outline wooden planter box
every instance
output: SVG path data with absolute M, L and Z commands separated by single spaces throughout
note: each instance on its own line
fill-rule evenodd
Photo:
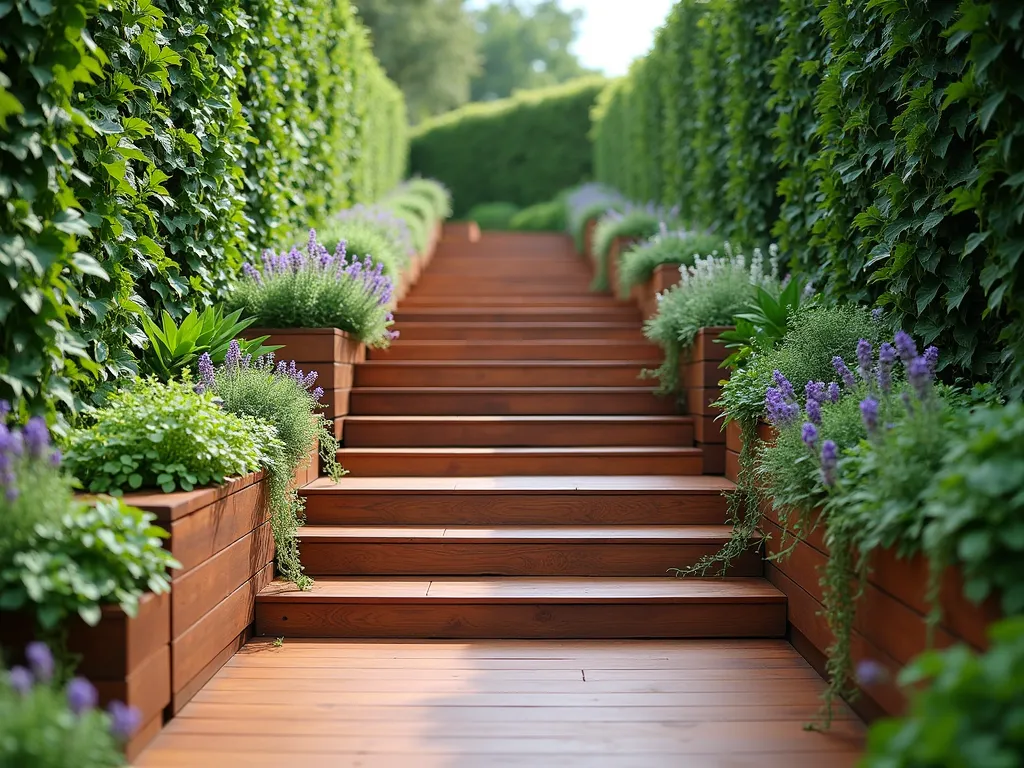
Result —
M 77 671 L 96 686 L 102 707 L 117 699 L 139 709 L 142 724 L 125 747 L 127 759 L 132 761 L 159 732 L 164 720 L 164 711 L 171 701 L 170 632 L 171 600 L 170 594 L 154 595 L 150 593 L 142 597 L 136 617 L 129 617 L 116 606 L 104 606 L 99 624 L 92 628 L 76 617 L 67 627 L 67 646 L 69 653 L 81 659 Z M 3 614 L 0 623 L 0 643 L 7 659 L 21 661 L 25 646 L 36 637 L 35 619 L 31 614 L 21 612 L 14 614 Z
M 476 243 L 480 241 L 481 236 L 481 232 L 477 223 L 472 221 L 452 221 L 443 223 L 441 235 L 443 239 L 452 241 Z
M 593 242 L 593 236 L 597 223 L 597 218 L 587 220 L 584 226 L 583 237 L 583 253 L 579 254 L 590 262 L 592 258 Z
M 641 311 L 644 321 L 654 318 L 658 311 L 658 303 L 657 296 L 680 282 L 679 264 L 661 264 L 656 267 L 650 279 L 645 283 L 633 286 L 631 296 Z
M 607 257 L 607 265 L 606 270 L 611 293 L 617 297 L 620 293 L 619 278 L 620 256 L 634 244 L 639 242 L 640 238 L 619 236 L 612 239 Z
M 726 436 L 719 417 L 722 411 L 710 405 L 719 398 L 721 393 L 720 380 L 728 378 L 729 370 L 718 366 L 728 355 L 728 350 L 716 341 L 721 333 L 732 329 L 727 327 L 701 328 L 693 344 L 680 360 L 679 372 L 686 413 L 694 418 L 695 434 L 695 444 L 704 451 L 704 474 L 724 474 L 726 467 Z
M 187 492 L 126 494 L 125 502 L 156 514 L 157 523 L 171 534 L 165 545 L 183 567 L 173 572 L 170 599 L 170 698 L 168 714 L 174 716 L 245 642 L 253 616 L 255 595 L 272 580 L 274 550 L 263 473 L 253 473 L 218 486 Z
M 295 360 L 297 367 L 305 371 L 315 370 L 319 372 L 316 385 L 323 388 L 325 394 L 321 401 L 327 407 L 321 412 L 333 423 L 335 436 L 340 439 L 342 434 L 344 417 L 349 411 L 349 399 L 353 381 L 354 364 L 366 360 L 366 347 L 343 331 L 333 328 L 307 329 L 272 329 L 250 328 L 244 334 L 248 339 L 269 334 L 266 345 L 284 345 L 276 354 L 278 360 Z

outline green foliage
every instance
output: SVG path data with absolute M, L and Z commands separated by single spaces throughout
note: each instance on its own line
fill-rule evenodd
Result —
M 15 690 L 8 672 L 0 670 L 0 768 L 114 768 L 127 764 L 118 743 L 110 732 L 110 717 L 100 710 L 90 709 L 79 714 L 69 710 L 67 693 L 53 683 L 37 683 L 24 693 Z
M 247 474 L 258 469 L 267 449 L 276 438 L 266 427 L 222 411 L 210 394 L 196 394 L 189 380 L 162 383 L 155 380 L 137 380 L 111 394 L 106 404 L 89 416 L 90 426 L 73 430 L 66 441 L 65 466 L 91 492 L 118 495 L 128 490 L 157 487 L 165 492 L 221 483 L 227 477 Z
M 628 296 L 631 288 L 635 285 L 643 284 L 649 280 L 658 266 L 665 264 L 692 266 L 696 255 L 717 255 L 720 250 L 724 250 L 725 242 L 713 234 L 683 232 L 666 232 L 655 236 L 647 241 L 639 243 L 620 255 L 619 274 L 620 283 L 618 289 L 621 296 Z
M 523 209 L 515 214 L 509 221 L 509 228 L 515 231 L 554 232 L 562 232 L 566 229 L 565 202 L 561 199 L 555 199 L 550 201 L 533 205 Z
M 302 573 L 296 531 L 301 524 L 304 502 L 293 486 L 293 476 L 314 450 L 317 439 L 329 474 L 335 477 L 341 475 L 335 459 L 338 447 L 331 427 L 319 412 L 318 397 L 323 390 L 311 392 L 299 382 L 302 373 L 292 376 L 286 371 L 275 370 L 271 362 L 251 364 L 234 358 L 204 379 L 204 386 L 221 400 L 226 411 L 245 420 L 271 425 L 276 437 L 264 461 L 268 471 L 268 494 L 278 570 L 282 577 L 294 582 L 301 588 L 306 588 L 313 582 Z
M 624 207 L 624 211 L 612 210 L 608 211 L 598 220 L 593 232 L 590 257 L 594 261 L 595 275 L 591 289 L 604 292 L 609 289 L 608 271 L 611 246 L 615 238 L 648 239 L 658 233 L 663 225 L 676 225 L 674 217 L 650 205 L 643 207 L 631 205 Z
M 634 180 L 633 171 L 635 158 L 631 155 L 632 147 L 629 140 L 633 127 L 633 116 L 629 107 L 633 84 L 632 78 L 625 77 L 610 81 L 598 95 L 593 107 L 591 135 L 594 155 L 593 162 L 594 176 L 604 184 L 629 196 L 635 196 L 632 189 Z
M 791 327 L 791 322 L 801 308 L 806 309 L 816 298 L 805 295 L 809 287 L 800 278 L 790 279 L 778 296 L 759 287 L 755 298 L 744 312 L 735 315 L 735 329 L 719 334 L 726 348 L 734 350 L 720 365 L 724 368 L 737 368 L 759 352 L 767 352 L 779 344 Z
M 204 352 L 209 354 L 215 364 L 223 362 L 231 341 L 237 340 L 245 354 L 257 357 L 279 349 L 279 345 L 266 346 L 262 344 L 269 336 L 263 336 L 249 340 L 237 338 L 239 334 L 254 322 L 250 318 L 240 319 L 242 314 L 238 310 L 226 315 L 220 306 L 213 306 L 199 312 L 193 309 L 178 326 L 166 311 L 162 316 L 162 324 L 158 325 L 147 317 L 143 316 L 143 328 L 149 342 L 139 361 L 140 371 L 143 375 L 152 375 L 165 382 L 181 375 L 183 371 L 196 369 L 194 364 Z
M 482 230 L 511 230 L 511 221 L 520 211 L 519 207 L 513 203 L 503 202 L 492 202 L 490 203 L 481 203 L 473 206 L 466 215 L 467 220 L 476 222 Z
M 170 578 L 166 570 L 181 566 L 160 543 L 170 534 L 152 523 L 155 517 L 109 496 L 87 503 L 76 502 L 59 521 L 38 524 L 28 545 L 15 554 L 9 564 L 0 563 L 0 610 L 21 610 L 29 606 L 44 629 L 53 629 L 75 614 L 92 627 L 100 621 L 102 605 L 117 605 L 129 616 L 136 616 L 139 598 L 148 591 L 157 594 L 170 592 Z
M 961 644 L 942 651 L 931 651 L 921 655 L 902 671 L 899 679 L 911 700 L 906 717 L 876 721 L 870 729 L 866 753 L 860 764 L 866 768 L 998 768 L 1019 765 L 1024 755 L 1024 745 L 1019 726 L 1024 708 L 1024 618 L 1014 616 L 989 627 L 990 648 L 981 655 Z
M 433 179 L 417 177 L 405 182 L 392 193 L 396 195 L 408 195 L 422 198 L 428 202 L 433 215 L 434 221 L 443 221 L 452 215 L 452 197 L 448 189 L 441 183 Z
M 380 227 L 365 221 L 333 218 L 328 220 L 327 225 L 320 228 L 317 233 L 319 239 L 332 253 L 339 243 L 344 241 L 346 254 L 361 261 L 367 257 L 371 258 L 372 262 L 382 264 L 384 274 L 397 278 L 408 259 L 408 253 L 397 247 L 395 240 L 383 232 Z
M 388 197 L 382 202 L 386 207 L 405 221 L 411 233 L 416 251 L 422 254 L 426 250 L 431 230 L 439 220 L 435 212 L 435 202 L 421 195 L 397 193 Z
M 691 108 L 696 117 L 691 151 L 697 158 L 693 173 L 693 206 L 688 215 L 694 222 L 704 226 L 725 229 L 735 213 L 727 207 L 724 191 L 728 182 L 729 156 L 729 136 L 722 128 L 728 121 L 723 108 L 726 102 L 725 63 L 728 54 L 724 15 L 729 0 L 712 0 L 704 5 L 706 10 L 698 22 L 699 35 L 694 44 L 692 57 L 693 87 L 696 93 L 695 103 Z
M 561 190 L 583 181 L 592 173 L 591 147 L 584 139 L 590 124 L 590 108 L 605 82 L 601 79 L 588 78 L 552 88 L 520 93 L 508 99 L 470 105 L 420 125 L 413 134 L 410 155 L 410 171 L 440 180 L 452 191 L 455 216 L 462 216 L 476 204 L 500 200 L 523 206 L 552 198 Z
M 573 237 L 575 248 L 578 254 L 589 256 L 586 252 L 585 236 L 587 227 L 590 222 L 594 223 L 610 211 L 623 211 L 627 201 L 616 190 L 598 183 L 588 182 L 565 192 L 565 215 L 569 234 Z

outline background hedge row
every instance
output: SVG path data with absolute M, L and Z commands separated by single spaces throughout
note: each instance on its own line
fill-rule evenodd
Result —
M 0 6 L 0 397 L 38 408 L 46 395 L 74 407 L 74 395 L 131 369 L 129 349 L 142 344 L 139 315 L 166 309 L 177 318 L 191 305 L 209 301 L 242 259 L 348 204 L 373 199 L 396 184 L 403 174 L 406 151 L 406 120 L 401 93 L 386 79 L 348 2 L 329 0 L 214 0 L 199 5 L 171 0 L 117 0 L 101 6 L 96 0 L 15 0 Z
M 472 104 L 426 122 L 418 127 L 411 138 L 410 172 L 441 181 L 452 191 L 455 215 L 461 216 L 476 204 L 498 201 L 524 206 L 548 200 L 564 189 L 579 183 L 592 175 L 592 148 L 584 138 L 589 130 L 591 109 L 605 82 L 599 78 L 585 78 L 565 85 L 523 92 L 507 99 Z
M 594 116 L 595 163 L 598 180 L 617 186 L 632 197 L 678 204 L 692 224 L 712 228 L 749 247 L 776 237 L 793 266 L 812 274 L 834 295 L 890 306 L 915 335 L 942 347 L 945 361 L 973 377 L 995 377 L 1019 392 L 1024 383 L 1024 291 L 1017 276 L 1024 271 L 1024 12 L 1015 0 L 925 0 L 911 4 L 891 0 L 855 4 L 842 0 L 679 0 L 671 12 L 650 55 L 635 66 L 626 80 L 609 85 Z

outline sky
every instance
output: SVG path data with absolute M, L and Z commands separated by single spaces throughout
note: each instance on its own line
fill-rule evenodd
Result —
M 575 46 L 575 51 L 584 66 L 600 70 L 611 77 L 625 74 L 631 62 L 636 58 L 645 54 L 652 44 L 655 30 L 662 24 L 675 0 L 560 0 L 562 6 L 568 9 L 579 8 L 586 13 L 580 27 L 580 34 Z

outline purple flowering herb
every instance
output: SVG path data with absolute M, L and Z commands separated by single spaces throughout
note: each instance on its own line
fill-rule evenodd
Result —
M 29 419 L 22 431 L 23 440 L 30 457 L 37 459 L 42 458 L 50 443 L 50 435 L 45 421 L 42 417 L 36 416 Z
M 6 400 L 0 400 L 0 422 L 3 422 L 11 411 L 11 404 Z
M 224 364 L 226 369 L 230 370 L 239 366 L 242 356 L 240 346 L 237 340 L 232 340 L 229 345 L 228 351 L 226 355 Z
M 907 373 L 908 379 L 918 399 L 922 401 L 926 399 L 932 382 L 932 376 L 930 368 L 926 359 L 922 355 L 912 359 L 907 367 Z
M 891 392 L 892 384 L 891 374 L 896 360 L 897 350 L 890 344 L 886 342 L 879 347 L 879 358 L 877 378 L 879 387 L 883 393 L 888 394 Z
M 865 382 L 870 382 L 873 359 L 873 349 L 871 344 L 867 340 L 862 338 L 858 341 L 857 348 L 858 371 Z
M 62 452 L 59 450 L 55 450 L 51 452 L 49 458 L 49 462 L 51 466 L 56 468 L 60 466 L 62 461 Z
M 34 679 L 32 673 L 26 668 L 19 665 L 14 665 L 8 673 L 8 681 L 12 689 L 19 695 L 26 695 L 32 688 L 34 684 Z
M 110 731 L 113 736 L 120 741 L 128 741 L 141 723 L 141 712 L 135 707 L 129 706 L 119 701 L 112 701 L 107 708 L 111 719 Z
M 838 451 L 836 443 L 831 440 L 825 440 L 822 445 L 820 453 L 821 473 L 822 482 L 827 486 L 834 486 L 836 481 L 836 471 L 838 463 Z
M 74 677 L 67 685 L 66 694 L 69 708 L 76 715 L 80 715 L 96 707 L 98 700 L 98 694 L 96 688 L 86 679 L 79 677 Z
M 829 402 L 834 403 L 838 402 L 841 397 L 841 391 L 837 382 L 830 382 L 827 391 L 827 395 Z
M 31 670 L 36 679 L 45 683 L 49 682 L 52 678 L 54 671 L 54 659 L 50 650 L 46 644 L 40 641 L 36 641 L 31 643 L 26 647 L 25 656 Z
M 815 449 L 818 437 L 818 431 L 813 423 L 808 422 L 803 425 L 801 433 L 801 439 L 808 448 Z
M 198 370 L 200 377 L 200 383 L 206 389 L 213 389 L 215 385 L 215 369 L 210 355 L 205 351 L 200 357 L 198 363 Z
M 885 682 L 888 676 L 888 670 L 878 662 L 870 659 L 865 659 L 858 663 L 855 670 L 855 681 L 862 687 L 871 687 Z
M 248 278 L 259 285 L 263 285 L 263 280 L 259 271 L 250 262 L 244 263 L 242 268 L 245 275 Z
M 816 400 L 819 404 L 825 401 L 826 397 L 826 388 L 824 382 L 808 381 L 805 386 L 805 398 L 808 400 Z
M 808 419 L 815 424 L 821 425 L 822 416 L 821 405 L 821 401 L 814 399 L 807 399 L 805 408 Z
M 870 397 L 861 401 L 860 408 L 862 420 L 869 434 L 873 434 L 877 431 L 879 414 L 879 402 L 875 399 Z
M 915 343 L 910 335 L 901 329 L 895 334 L 894 343 L 900 358 L 906 367 L 913 359 L 918 356 L 917 348 Z
M 324 391 L 322 387 L 317 387 L 310 392 L 314 401 L 319 402 L 324 395 Z
M 799 412 L 798 408 L 787 400 L 780 389 L 771 386 L 766 392 L 765 403 L 766 413 L 769 421 L 774 425 L 778 427 L 782 427 L 791 423 L 795 417 L 794 408 Z
M 876 308 L 871 311 L 872 320 L 879 323 L 882 319 L 884 311 L 882 308 Z
M 856 388 L 856 380 L 852 372 L 840 356 L 835 356 L 832 360 L 832 364 L 843 383 L 848 388 Z
M 928 365 L 929 371 L 933 377 L 937 370 L 939 359 L 939 349 L 933 345 L 926 348 L 923 355 Z
M 791 384 L 785 376 L 777 369 L 773 371 L 773 379 L 776 386 L 786 400 L 795 400 L 795 395 L 794 390 Z

